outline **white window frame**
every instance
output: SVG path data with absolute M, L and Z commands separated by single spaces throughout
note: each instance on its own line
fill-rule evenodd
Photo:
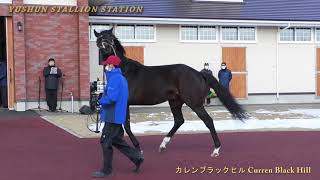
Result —
M 128 43 L 153 43 L 157 41 L 157 36 L 156 38 L 157 30 L 157 26 L 154 24 L 127 24 L 130 25 L 134 25 L 134 38 L 136 37 L 136 29 L 135 31 L 136 27 L 136 26 L 143 25 L 148 25 L 153 26 L 154 30 L 154 39 L 119 39 L 121 42 Z M 119 24 L 115 25 L 115 31 L 118 25 L 122 25 L 123 24 Z M 126 23 L 125 25 L 127 25 Z
M 153 26 L 154 30 L 154 39 L 131 39 L 133 40 L 127 39 L 128 40 L 124 39 L 118 39 L 122 42 L 127 43 L 142 43 L 146 42 L 149 43 L 156 42 L 157 40 L 157 36 L 156 38 L 157 32 L 157 26 L 154 24 L 150 24 L 151 26 Z M 89 41 L 91 41 L 95 42 L 96 40 L 97 39 L 93 39 L 91 35 L 92 27 L 94 25 L 102 25 L 111 26 L 111 24 L 90 24 L 89 27 Z M 129 25 L 134 25 L 134 32 L 135 34 L 135 30 L 136 26 L 143 25 L 149 25 L 149 24 L 128 24 Z M 116 29 L 118 25 L 119 24 L 115 25 L 115 31 Z M 121 25 L 120 23 L 119 25 Z
M 220 42 L 222 43 L 229 44 L 227 43 L 236 44 L 256 44 L 258 41 L 258 31 L 257 33 L 258 29 L 257 26 L 220 26 Z M 234 27 L 238 29 L 238 40 L 223 40 L 223 34 L 222 36 L 223 30 L 224 27 Z M 242 28 L 254 28 L 255 30 L 255 40 L 249 40 L 251 41 L 247 40 L 249 41 L 240 40 L 240 34 L 239 29 Z
M 308 27 L 291 27 L 288 29 L 294 29 L 294 40 L 292 41 L 281 41 L 281 33 L 280 33 L 284 27 L 278 27 L 278 31 L 277 36 L 279 37 L 277 37 L 279 45 L 280 44 L 311 44 L 315 42 L 315 32 L 314 28 Z M 311 37 L 310 41 L 296 41 L 296 29 L 300 29 L 298 28 L 307 28 L 311 30 Z
M 214 25 L 194 25 L 182 24 L 184 25 L 179 25 L 179 41 L 183 43 L 218 43 L 219 39 L 219 32 L 218 34 L 219 29 L 218 26 Z M 197 40 L 183 40 L 182 37 L 182 29 L 183 27 L 181 26 L 193 26 L 197 27 L 197 31 L 199 30 L 200 26 L 210 26 L 215 27 L 216 33 L 216 39 L 214 40 L 199 40 L 199 33 L 197 33 Z

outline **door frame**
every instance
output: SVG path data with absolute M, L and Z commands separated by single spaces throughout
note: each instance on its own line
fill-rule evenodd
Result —
M 7 54 L 7 66 L 8 88 L 8 109 L 10 110 L 14 110 L 15 100 L 15 87 L 14 72 L 14 68 L 13 49 L 13 20 L 12 16 L 7 16 L 6 18 L 5 16 L 6 30 L 6 42 L 7 48 L 6 46 Z

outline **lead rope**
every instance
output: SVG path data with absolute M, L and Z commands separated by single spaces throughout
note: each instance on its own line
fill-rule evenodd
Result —
M 117 56 L 117 54 L 113 46 L 113 45 L 110 44 L 106 42 L 102 42 L 103 48 L 105 48 L 105 44 L 104 46 L 105 43 L 111 47 L 113 51 L 115 56 Z

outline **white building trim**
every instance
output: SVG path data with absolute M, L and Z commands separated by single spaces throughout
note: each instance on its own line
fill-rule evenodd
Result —
M 22 2 L 26 5 L 60 5 L 73 6 L 77 6 L 77 0 L 25 0 Z
M 114 23 L 116 24 L 121 23 L 125 23 L 148 24 L 173 24 L 204 25 L 210 25 L 217 26 L 215 25 L 228 26 L 274 26 L 285 27 L 289 24 L 295 27 L 320 27 L 320 22 L 318 21 L 276 21 L 253 20 L 230 20 L 208 19 L 193 19 L 171 18 L 155 18 L 133 17 L 124 17 L 104 16 L 90 16 L 89 19 L 90 23 Z
M 232 3 L 243 3 L 243 0 L 193 0 L 191 1 L 198 2 L 217 2 Z

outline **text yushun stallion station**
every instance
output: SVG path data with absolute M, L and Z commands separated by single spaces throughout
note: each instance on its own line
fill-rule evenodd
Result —
M 219 151 L 221 147 L 221 144 L 214 126 L 212 119 L 206 111 L 203 105 L 204 100 L 209 92 L 210 88 L 214 89 L 219 99 L 223 104 L 235 118 L 242 119 L 248 118 L 245 112 L 228 91 L 221 86 L 215 77 L 197 71 L 187 65 L 181 64 L 158 66 L 145 66 L 136 61 L 133 60 L 126 57 L 124 48 L 113 33 L 113 27 L 112 29 L 103 31 L 99 33 L 95 31 L 94 32 L 97 39 L 96 44 L 105 58 L 114 55 L 120 57 L 121 61 L 120 67 L 129 84 L 129 105 L 154 105 L 168 101 L 174 118 L 174 125 L 173 127 L 163 140 L 160 146 L 160 151 L 166 150 L 166 146 L 179 128 L 184 122 L 183 115 L 181 109 L 184 103 L 185 104 L 190 107 L 204 123 L 208 129 L 209 129 L 213 139 L 215 148 L 211 155 L 216 157 L 219 156 Z M 128 112 L 128 116 L 125 125 L 125 129 L 135 147 L 140 150 L 140 145 L 130 128 L 130 116 Z
M 9 8 L 9 12 L 12 13 L 46 13 L 50 12 L 51 13 L 98 13 L 96 12 L 105 13 L 143 13 L 145 7 L 141 6 L 90 6 L 81 6 L 77 7 L 69 6 L 10 6 Z

